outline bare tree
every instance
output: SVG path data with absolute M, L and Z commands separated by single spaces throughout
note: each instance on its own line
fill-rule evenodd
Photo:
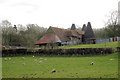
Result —
M 2 44 L 7 45 L 9 44 L 9 39 L 8 38 L 10 37 L 7 36 L 9 32 L 9 29 L 7 29 L 13 25 L 7 20 L 3 20 L 0 24 L 2 31 Z
M 119 36 L 120 35 L 120 31 L 118 30 L 120 30 L 120 26 L 118 24 L 118 11 L 114 10 L 116 11 L 111 12 L 108 20 L 106 23 L 106 29 L 105 27 L 106 33 L 106 34 L 108 37 L 112 37 Z
M 40 39 L 47 29 L 42 27 L 40 27 L 36 24 L 29 24 L 25 26 L 24 26 L 21 24 L 16 25 L 12 26 L 12 24 L 7 20 L 3 20 L 0 24 L 1 34 L 0 32 L 1 36 L 0 37 L 2 37 L 1 40 L 2 38 L 2 42 L 1 44 L 9 46 L 24 46 L 33 47 L 35 42 Z
M 27 30 L 25 31 L 25 35 L 24 35 L 27 41 L 26 42 L 29 47 L 35 46 L 34 45 L 34 43 L 41 38 L 39 36 L 43 37 L 42 36 L 43 34 L 41 33 L 44 33 L 47 29 L 39 26 L 36 24 L 28 24 L 27 26 L 26 24 Z
M 109 25 L 117 25 L 118 23 L 118 11 L 116 10 L 111 12 L 110 11 L 110 16 L 108 16 L 109 18 L 106 24 Z

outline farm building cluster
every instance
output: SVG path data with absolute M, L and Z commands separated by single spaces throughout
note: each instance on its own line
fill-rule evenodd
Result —
M 68 45 L 83 44 L 95 44 L 96 42 L 95 36 L 90 22 L 89 21 L 86 27 L 86 24 L 83 25 L 82 30 L 78 29 L 77 30 L 75 24 L 72 24 L 71 29 L 64 29 L 55 27 L 51 27 L 51 25 L 49 28 L 46 32 L 44 36 L 42 38 L 41 37 L 39 41 L 35 42 L 35 45 L 40 45 L 38 46 L 46 45 L 50 43 L 53 43 L 58 45 L 59 46 L 64 45 Z

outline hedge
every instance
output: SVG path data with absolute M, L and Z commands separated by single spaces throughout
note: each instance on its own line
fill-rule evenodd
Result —
M 120 52 L 120 47 L 117 47 L 117 51 Z
M 61 56 L 62 55 L 67 56 L 82 55 L 95 55 L 106 54 L 110 54 L 114 52 L 115 51 L 111 48 L 79 48 L 75 49 L 41 49 L 35 50 L 37 49 L 30 49 L 32 50 L 28 49 L 16 49 L 2 50 L 2 56 L 10 56 L 25 55 L 35 55 L 50 56 Z

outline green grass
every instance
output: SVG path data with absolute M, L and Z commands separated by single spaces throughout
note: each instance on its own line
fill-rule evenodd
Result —
M 94 44 L 87 44 L 75 45 L 71 45 L 59 47 L 60 48 L 68 49 L 73 48 L 97 48 L 110 47 L 118 47 L 118 42 L 109 42 L 107 43 Z
M 10 57 L 4 57 L 2 59 L 2 77 L 5 78 L 38 78 L 101 78 L 99 77 L 106 78 L 117 78 L 118 76 L 118 58 L 117 53 L 113 53 L 113 54 L 106 55 L 100 56 L 102 55 L 90 56 L 82 56 L 64 57 L 41 57 L 48 60 L 46 62 L 44 59 L 42 63 L 38 63 L 40 60 L 39 58 L 42 56 L 35 56 L 33 59 L 32 56 L 24 56 L 25 57 L 25 60 L 20 59 L 23 57 L 23 56 L 11 57 L 13 59 L 5 61 L 4 62 L 4 58 L 8 58 L 7 59 Z M 56 69 L 56 71 L 55 73 L 51 73 L 52 68 L 53 69 Z M 89 64 L 93 61 L 95 64 L 93 66 Z M 38 59 L 38 61 L 36 62 L 35 63 L 34 59 Z M 23 67 L 22 63 L 24 62 L 26 63 Z M 110 61 L 109 59 L 114 59 L 114 61 Z M 12 64 L 13 61 L 17 62 L 14 64 Z
M 2 79 L 2 58 L 0 56 L 0 80 Z

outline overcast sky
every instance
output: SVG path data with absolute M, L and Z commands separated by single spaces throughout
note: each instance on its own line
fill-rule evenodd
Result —
M 24 24 L 22 25 L 31 24 L 37 24 L 40 26 L 47 27 L 51 26 L 63 28 L 67 28 L 71 27 L 72 23 L 75 23 L 77 27 L 78 26 L 82 27 L 83 24 L 87 24 L 87 22 L 91 22 L 93 28 L 99 28 L 104 27 L 105 23 L 105 22 L 108 18 L 107 16 L 111 11 L 119 9 L 118 8 L 118 1 L 120 0 L 0 0 L 0 22 L 7 19 L 8 20 L 13 24 Z

